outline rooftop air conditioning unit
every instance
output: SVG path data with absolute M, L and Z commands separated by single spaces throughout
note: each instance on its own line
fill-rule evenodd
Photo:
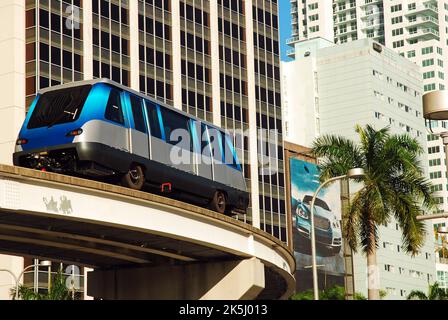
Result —
M 383 49 L 381 45 L 375 42 L 373 44 L 373 49 L 378 52 L 381 53 Z

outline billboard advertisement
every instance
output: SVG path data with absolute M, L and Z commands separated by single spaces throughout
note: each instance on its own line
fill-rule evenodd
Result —
M 297 263 L 297 270 L 308 270 L 311 274 L 311 242 L 310 233 L 311 229 L 310 210 L 310 206 L 314 193 L 319 186 L 319 170 L 316 164 L 290 157 L 291 205 L 294 255 Z M 321 190 L 315 201 L 314 210 L 314 214 L 316 242 L 316 260 L 320 273 L 324 272 L 326 274 L 337 276 L 344 276 L 344 262 L 342 244 L 340 187 L 339 183 L 334 183 L 328 187 Z

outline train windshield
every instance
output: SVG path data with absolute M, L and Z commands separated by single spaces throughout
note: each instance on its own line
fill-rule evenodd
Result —
M 30 129 L 44 127 L 50 127 L 58 124 L 72 122 L 78 119 L 91 88 L 91 85 L 86 85 L 77 87 L 69 88 L 46 92 L 40 96 L 29 121 L 27 128 Z

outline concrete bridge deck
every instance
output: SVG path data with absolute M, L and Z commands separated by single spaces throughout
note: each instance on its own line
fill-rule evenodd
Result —
M 277 299 L 287 298 L 294 291 L 294 280 L 295 260 L 292 252 L 284 243 L 267 233 L 240 221 L 194 205 L 148 193 L 90 180 L 10 166 L 0 165 L 0 253 L 20 255 L 60 261 L 95 268 L 88 280 L 89 294 L 100 298 L 115 299 L 121 298 L 230 299 L 244 298 Z M 146 289 L 155 280 L 157 284 L 152 291 Z M 231 291 L 240 292 L 233 296 Z

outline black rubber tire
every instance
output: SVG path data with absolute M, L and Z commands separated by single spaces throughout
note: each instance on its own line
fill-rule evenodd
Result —
M 145 182 L 145 175 L 143 169 L 140 165 L 138 165 L 132 164 L 128 172 L 122 176 L 121 183 L 123 186 L 134 190 L 141 190 Z
M 219 191 L 215 191 L 213 198 L 211 201 L 210 205 L 210 209 L 219 213 L 224 214 L 226 211 L 226 207 L 227 205 L 226 200 L 226 196 L 224 192 L 217 190 Z

